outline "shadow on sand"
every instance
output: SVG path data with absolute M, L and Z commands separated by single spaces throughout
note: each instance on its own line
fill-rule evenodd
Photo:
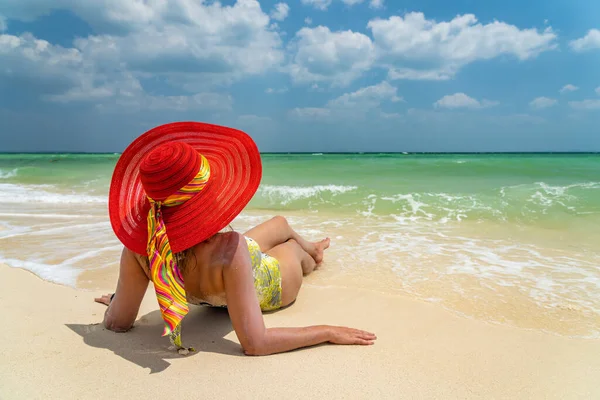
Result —
M 175 350 L 168 349 L 171 345 L 168 337 L 162 337 L 163 321 L 158 310 L 148 313 L 137 320 L 134 326 L 130 331 L 123 333 L 117 333 L 106 330 L 101 323 L 87 325 L 79 324 L 65 324 L 70 329 L 81 336 L 86 344 L 93 347 L 111 350 L 117 355 L 144 368 L 149 368 L 151 374 L 164 371 L 171 364 L 166 360 L 184 357 L 193 357 L 201 352 L 211 352 L 236 356 L 244 356 L 239 344 L 224 338 L 228 334 L 233 330 L 227 311 L 223 309 L 191 306 L 188 314 L 182 323 L 182 338 L 185 345 L 193 347 L 197 350 L 181 357 Z

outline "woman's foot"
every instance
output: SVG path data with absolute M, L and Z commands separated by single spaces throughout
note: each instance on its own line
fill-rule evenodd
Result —
M 328 248 L 330 245 L 330 238 L 326 238 L 322 240 L 314 243 L 315 249 L 315 253 L 313 257 L 317 265 L 321 263 L 322 263 L 324 256 L 324 250 Z

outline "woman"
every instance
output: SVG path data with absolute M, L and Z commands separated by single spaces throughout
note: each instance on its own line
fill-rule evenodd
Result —
M 109 211 L 113 231 L 125 246 L 122 253 L 116 294 L 94 299 L 108 306 L 103 324 L 112 331 L 127 331 L 132 327 L 148 285 L 152 280 L 165 326 L 163 336 L 168 335 L 182 355 L 193 349 L 184 347 L 181 340 L 181 321 L 188 312 L 188 303 L 226 306 L 245 355 L 266 355 L 327 342 L 339 344 L 373 345 L 376 335 L 360 330 L 334 326 L 313 326 L 298 328 L 265 328 L 262 311 L 275 310 L 293 303 L 301 287 L 303 275 L 310 273 L 323 260 L 323 251 L 329 247 L 329 238 L 314 244 L 301 238 L 282 217 L 276 217 L 254 228 L 242 235 L 235 232 L 220 233 L 244 208 L 258 189 L 262 173 L 260 155 L 252 139 L 241 131 L 219 126 L 190 122 L 162 125 L 143 134 L 124 151 L 115 168 L 109 193 Z

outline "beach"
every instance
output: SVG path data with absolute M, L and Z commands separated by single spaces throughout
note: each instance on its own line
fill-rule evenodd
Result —
M 591 399 L 599 396 L 598 378 L 600 374 L 600 343 L 596 340 L 572 339 L 541 332 L 491 324 L 454 315 L 436 305 L 372 291 L 340 288 L 324 289 L 307 284 L 293 307 L 264 316 L 267 326 L 297 326 L 313 324 L 338 324 L 361 327 L 378 333 L 376 345 L 364 347 L 325 345 L 267 357 L 248 357 L 243 355 L 225 312 L 194 306 L 182 325 L 185 338 L 199 351 L 183 357 L 168 349 L 168 340 L 160 336 L 162 325 L 151 291 L 147 292 L 135 328 L 126 334 L 106 331 L 100 324 L 105 307 L 92 301 L 95 293 L 44 282 L 28 272 L 2 265 L 0 269 L 0 292 L 3 316 L 10 324 L 10 329 L 3 329 L 0 372 L 0 399 L 68 399 L 166 397 L 173 395 L 181 400 L 202 397 L 233 399 L 317 398 L 338 399 L 372 398 L 449 399 Z
M 225 312 L 194 306 L 183 324 L 184 339 L 199 351 L 183 357 L 168 349 L 168 339 L 160 337 L 162 324 L 151 285 L 145 298 L 134 329 L 122 335 L 107 331 L 100 325 L 105 307 L 92 301 L 94 297 L 114 291 L 118 275 L 118 257 L 122 247 L 111 231 L 106 202 L 111 173 L 119 154 L 0 155 L 0 309 L 11 328 L 3 330 L 0 398 L 89 398 L 130 396 L 166 396 L 176 391 L 179 398 L 210 396 L 226 398 L 428 398 L 586 399 L 600 397 L 600 254 L 596 248 L 600 240 L 600 158 L 596 155 L 322 155 L 263 155 L 264 174 L 260 189 L 243 213 L 232 222 L 231 228 L 241 232 L 276 215 L 284 215 L 298 232 L 312 241 L 331 236 L 332 242 L 324 264 L 308 277 L 294 306 L 265 316 L 266 326 L 344 325 L 372 331 L 379 337 L 374 346 L 356 347 L 324 345 L 273 356 L 253 358 L 244 356 Z

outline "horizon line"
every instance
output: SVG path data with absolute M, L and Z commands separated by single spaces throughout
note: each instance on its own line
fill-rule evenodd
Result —
M 269 155 L 347 155 L 351 154 L 356 155 L 417 155 L 421 154 L 438 155 L 465 155 L 488 154 L 579 154 L 600 154 L 600 151 L 446 151 L 403 151 L 391 152 L 367 151 L 363 152 L 359 151 L 334 151 L 330 152 L 324 151 L 317 151 L 285 152 L 260 152 L 260 154 Z M 16 151 L 14 152 L 0 152 L 0 155 L 15 155 L 19 154 L 28 155 L 69 155 L 73 154 L 84 155 L 121 155 L 122 152 L 81 152 L 71 151 L 63 152 L 57 151 L 43 152 L 32 152 Z

